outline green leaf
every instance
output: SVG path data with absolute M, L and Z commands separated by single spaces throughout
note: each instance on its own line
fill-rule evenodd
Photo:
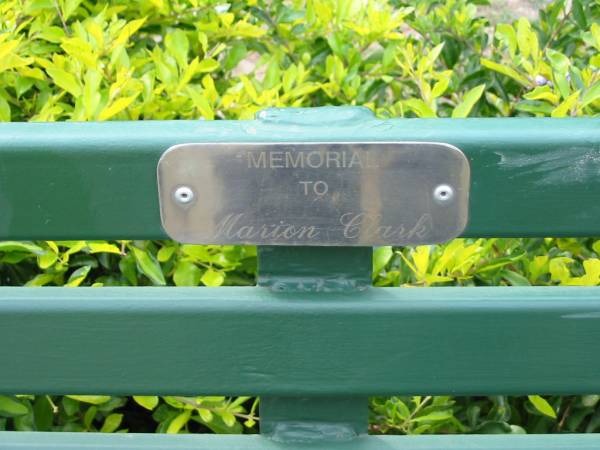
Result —
M 405 106 L 414 112 L 418 117 L 425 118 L 432 118 L 436 117 L 436 113 L 432 110 L 430 106 L 426 104 L 423 100 L 414 98 L 412 99 L 408 99 L 403 102 Z
M 155 409 L 158 404 L 159 400 L 158 396 L 133 396 L 134 401 L 146 409 L 151 411 Z
M 573 107 L 575 107 L 579 98 L 580 92 L 576 91 L 565 99 L 562 103 L 552 110 L 551 116 L 556 118 L 560 117 L 564 117 L 568 115 Z
M 96 406 L 92 405 L 85 412 L 83 421 L 84 425 L 88 430 L 90 429 L 98 411 L 98 409 Z
M 274 87 L 281 82 L 281 71 L 278 63 L 277 58 L 273 57 L 268 63 L 264 79 L 263 80 L 263 87 L 266 89 L 270 89 Z
M 62 69 L 55 67 L 50 67 L 46 69 L 46 71 L 58 86 L 68 92 L 75 97 L 79 97 L 82 92 L 81 86 L 78 81 L 73 74 L 69 73 Z
M 4 253 L 13 252 L 23 252 L 32 253 L 36 255 L 40 256 L 46 253 L 44 249 L 32 243 L 25 242 L 9 241 L 0 242 L 0 252 L 6 252 Z
M 34 419 L 35 427 L 36 431 L 50 431 L 53 423 L 53 414 L 54 414 L 52 405 L 50 404 L 49 397 L 45 395 L 41 395 L 36 397 L 33 406 Z
M 68 395 L 65 397 L 81 402 L 95 405 L 99 405 L 108 402 L 111 398 L 110 396 L 90 395 Z
M 166 283 L 160 264 L 156 260 L 153 255 L 146 251 L 140 249 L 132 245 L 131 248 L 137 264 L 138 270 L 151 280 L 154 285 L 164 286 Z
M 205 119 L 210 120 L 214 120 L 214 112 L 209 100 L 203 90 L 197 86 L 190 86 L 186 86 L 186 91 L 190 96 L 195 107 Z
M 210 423 L 213 419 L 213 415 L 211 411 L 209 409 L 203 408 L 198 408 L 197 410 L 200 417 L 202 421 L 206 424 Z
M 189 41 L 185 32 L 181 29 L 175 29 L 168 33 L 165 39 L 165 46 L 169 54 L 173 56 L 177 62 L 177 63 L 180 68 L 185 68 L 188 64 Z
M 500 64 L 485 58 L 481 58 L 480 62 L 483 66 L 507 76 L 513 79 L 519 83 L 523 86 L 528 87 L 530 84 L 529 80 L 524 76 L 520 74 L 512 68 L 505 65 Z
M 511 286 L 529 286 L 531 285 L 528 279 L 524 276 L 512 270 L 505 269 L 501 272 L 501 276 L 508 281 Z
M 145 23 L 146 19 L 144 16 L 144 18 L 133 20 L 127 23 L 120 32 L 116 39 L 113 42 L 112 47 L 113 49 L 119 46 L 125 45 L 128 41 L 141 27 Z
M 56 275 L 51 273 L 43 273 L 37 275 L 28 281 L 25 285 L 25 286 L 32 287 L 36 287 L 43 286 L 53 281 Z
M 594 102 L 600 98 L 600 80 L 589 86 L 583 95 L 581 101 L 581 106 L 582 108 Z
M 527 397 L 537 411 L 546 416 L 556 419 L 557 416 L 551 405 L 542 397 L 538 395 L 531 395 Z
M 10 397 L 4 396 L 0 396 L 0 416 L 9 417 L 20 416 L 28 413 L 28 408 L 17 400 Z
M 75 287 L 80 285 L 84 281 L 91 269 L 91 266 L 87 265 L 81 267 L 73 272 L 70 276 L 65 286 L 68 287 Z
M 209 268 L 202 276 L 201 280 L 204 285 L 213 287 L 220 286 L 223 284 L 225 278 L 223 272 L 219 271 Z
M 198 286 L 203 276 L 200 268 L 193 263 L 189 261 L 179 261 L 176 267 L 173 275 L 173 279 L 176 286 Z
M 171 422 L 168 427 L 166 431 L 167 434 L 176 434 L 186 425 L 190 418 L 192 410 L 186 410 L 175 417 Z
M 223 67 L 227 71 L 234 69 L 242 59 L 246 58 L 247 51 L 246 44 L 239 42 L 234 44 L 233 44 L 224 61 Z
M 11 120 L 11 109 L 9 104 L 6 99 L 2 96 L 0 96 L 0 122 L 10 122 Z
M 99 432 L 107 433 L 111 433 L 117 430 L 121 423 L 123 418 L 123 414 L 114 413 L 107 416 Z
M 236 424 L 236 420 L 235 416 L 231 413 L 227 411 L 224 411 L 220 413 L 220 415 L 223 421 L 227 427 L 232 427 Z
M 514 58 L 517 48 L 517 38 L 515 30 L 511 25 L 501 23 L 496 26 L 496 37 L 504 42 L 507 47 L 508 47 L 511 57 Z
M 566 285 L 589 286 L 595 286 L 600 284 L 600 259 L 593 259 L 591 258 L 584 261 L 583 260 L 583 264 L 585 275 L 578 277 L 572 278 L 564 283 L 562 283 Z
M 70 16 L 74 13 L 82 1 L 83 0 L 63 0 L 62 5 L 62 20 L 67 21 Z
M 200 73 L 205 72 L 211 72 L 219 68 L 219 63 L 215 59 L 209 58 L 210 59 L 205 59 L 201 61 L 198 65 L 196 70 Z
M 415 417 L 412 420 L 417 423 L 424 422 L 433 422 L 444 421 L 449 419 L 453 417 L 452 411 L 434 411 L 426 415 Z
M 87 247 L 92 254 L 99 253 L 111 253 L 119 255 L 121 254 L 121 250 L 116 245 L 107 243 L 95 243 L 91 242 L 87 243 Z
M 108 119 L 119 113 L 129 107 L 138 96 L 138 94 L 130 96 L 116 99 L 116 100 L 102 110 L 98 118 L 100 121 Z
M 568 257 L 555 257 L 550 260 L 549 265 L 549 271 L 551 275 L 551 279 L 555 281 L 566 282 L 571 276 L 568 264 L 573 263 L 573 259 Z
M 134 257 L 130 254 L 120 259 L 119 264 L 119 269 L 124 276 L 128 283 L 133 286 L 138 286 L 137 273 L 137 264 Z
M 462 102 L 458 104 L 455 108 L 452 113 L 452 118 L 463 118 L 467 117 L 476 103 L 481 97 L 483 93 L 485 88 L 485 84 L 482 84 L 468 91 L 463 97 Z
M 576 23 L 581 30 L 587 30 L 588 26 L 587 15 L 582 4 L 581 0 L 572 0 L 572 13 Z
M 157 256 L 157 260 L 160 262 L 165 262 L 169 260 L 172 256 L 176 250 L 176 246 L 172 245 L 166 245 L 162 247 L 158 250 Z
M 391 246 L 382 246 L 376 248 L 373 253 L 373 277 L 379 274 L 391 259 L 393 255 L 393 251 Z
M 552 49 L 547 49 L 546 54 L 551 64 L 552 68 L 556 71 L 560 73 L 567 73 L 570 65 L 570 59 L 560 52 Z
M 48 251 L 43 254 L 39 256 L 38 257 L 38 266 L 42 269 L 46 269 L 52 266 L 58 259 L 58 255 L 52 251 Z
M 522 55 L 526 58 L 532 53 L 531 43 L 530 39 L 531 33 L 531 27 L 529 21 L 525 17 L 521 17 L 517 23 L 517 41 L 519 50 Z
M 431 94 L 433 98 L 437 98 L 443 95 L 446 91 L 448 87 L 450 81 L 449 77 L 446 77 L 436 82 L 432 89 Z

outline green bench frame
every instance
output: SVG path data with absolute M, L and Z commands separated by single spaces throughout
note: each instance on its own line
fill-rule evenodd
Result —
M 600 360 L 589 350 L 600 341 L 600 288 L 573 287 L 400 289 L 371 287 L 371 247 L 259 247 L 259 286 L 227 288 L 0 288 L 0 393 L 63 394 L 260 395 L 261 435 L 237 436 L 0 432 L 0 450 L 49 448 L 116 449 L 439 449 L 600 449 L 600 435 L 367 436 L 367 399 L 369 395 L 402 394 L 488 395 L 493 394 L 587 394 L 600 392 Z M 310 110 L 270 110 L 256 121 L 204 121 L 1 124 L 0 129 L 0 239 L 166 239 L 160 224 L 156 178 L 157 159 L 171 145 L 188 142 L 377 141 L 444 141 L 462 149 L 471 163 L 470 221 L 464 236 L 600 236 L 600 119 L 405 119 L 377 120 L 362 108 L 318 108 Z

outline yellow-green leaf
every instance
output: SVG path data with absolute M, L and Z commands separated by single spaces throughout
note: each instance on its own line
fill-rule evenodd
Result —
M 204 423 L 208 423 L 212 422 L 213 418 L 213 415 L 211 411 L 205 408 L 198 408 L 197 410 L 199 415 L 201 419 Z
M 198 65 L 196 69 L 197 72 L 211 72 L 219 68 L 219 64 L 215 59 L 209 58 L 210 59 L 205 59 L 201 61 Z
M 481 84 L 470 90 L 464 95 L 462 101 L 454 109 L 452 113 L 452 118 L 463 118 L 467 117 L 476 103 L 480 98 L 485 88 L 485 84 Z
M 91 266 L 87 265 L 82 267 L 81 267 L 74 271 L 69 278 L 65 286 L 68 287 L 75 287 L 80 285 L 84 281 L 91 269 Z
M 202 277 L 202 273 L 200 269 L 193 263 L 189 261 L 179 261 L 176 267 L 173 275 L 173 279 L 177 287 L 178 286 L 198 286 Z
M 13 416 L 19 416 L 24 415 L 28 413 L 28 408 L 24 405 L 20 403 L 15 399 L 5 396 L 0 396 L 0 416 L 4 415 Z
M 597 100 L 600 99 L 600 80 L 599 80 L 587 89 L 582 97 L 581 102 L 581 107 L 584 107 Z
M 0 252 L 6 252 L 4 253 L 13 252 L 21 252 L 32 253 L 36 255 L 43 255 L 46 251 L 41 247 L 31 243 L 25 242 L 9 241 L 0 242 Z
M 158 396 L 133 396 L 134 401 L 146 409 L 151 411 L 158 405 L 159 401 L 159 400 Z
M 88 395 L 66 395 L 70 398 L 76 400 L 80 402 L 87 403 L 95 405 L 99 405 L 108 402 L 111 398 L 110 396 Z
M 186 425 L 190 418 L 192 410 L 186 410 L 174 418 L 169 425 L 166 432 L 168 434 L 176 434 Z
M 121 31 L 116 39 L 112 42 L 112 48 L 122 45 L 126 44 L 133 34 L 135 34 L 139 29 L 145 22 L 147 18 L 143 18 L 134 20 L 126 24 Z
M 204 285 L 214 287 L 223 285 L 224 279 L 224 275 L 221 271 L 217 271 L 211 268 L 206 271 L 202 276 L 201 280 Z
M 111 433 L 117 430 L 121 423 L 123 418 L 123 414 L 118 414 L 114 413 L 107 416 L 99 432 L 107 433 Z
M 53 265 L 57 260 L 58 259 L 58 255 L 51 251 L 49 251 L 39 256 L 38 257 L 38 266 L 42 269 L 46 269 Z
M 11 120 L 11 110 L 10 106 L 8 102 L 4 97 L 0 96 L 0 121 L 5 122 L 10 122 Z
M 113 103 L 106 107 L 102 110 L 99 116 L 99 120 L 106 120 L 112 117 L 125 109 L 137 98 L 138 94 L 127 97 L 119 98 L 113 102 Z
M 160 265 L 151 254 L 134 246 L 131 247 L 131 248 L 139 270 L 152 281 L 153 284 L 162 286 L 167 285 Z
M 235 416 L 231 413 L 227 411 L 224 411 L 220 413 L 222 419 L 226 426 L 231 428 L 235 425 L 236 421 Z
M 414 98 L 403 101 L 404 105 L 414 112 L 418 117 L 425 118 L 432 118 L 436 117 L 436 113 L 432 110 L 430 106 L 426 104 L 423 100 Z
M 527 87 L 530 84 L 528 79 L 524 76 L 520 74 L 512 68 L 505 65 L 500 64 L 485 58 L 481 58 L 480 61 L 483 66 L 507 76 L 513 79 L 522 85 Z
M 549 417 L 556 419 L 556 414 L 551 405 L 542 397 L 538 395 L 531 395 L 527 397 L 533 405 L 537 411 Z
M 5 57 L 14 51 L 19 44 L 19 40 L 14 40 L 6 42 L 0 43 L 0 59 L 4 58 Z
M 78 81 L 74 75 L 62 69 L 55 67 L 50 67 L 45 70 L 48 74 L 58 86 L 68 92 L 75 97 L 79 97 L 81 94 L 81 87 Z
M 564 117 L 568 115 L 573 107 L 575 106 L 579 98 L 580 91 L 577 91 L 570 95 L 560 104 L 552 111 L 551 116 L 556 118 L 560 117 Z
M 107 243 L 93 243 L 91 242 L 86 244 L 91 254 L 98 253 L 106 253 L 121 254 L 121 250 L 116 245 Z

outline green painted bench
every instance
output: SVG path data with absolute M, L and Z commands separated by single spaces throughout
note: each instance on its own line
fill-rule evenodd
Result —
M 371 288 L 371 247 L 260 247 L 258 287 L 214 288 L 0 288 L 0 393 L 65 394 L 260 395 L 261 435 L 235 436 L 201 435 L 125 435 L 0 432 L 0 449 L 293 449 L 565 449 L 600 449 L 600 435 L 367 436 L 367 396 L 394 394 L 509 395 L 534 394 L 587 394 L 600 392 L 600 359 L 588 350 L 600 341 L 600 288 Z M 163 239 L 157 192 L 156 169 L 161 153 L 174 144 L 191 142 L 422 141 L 451 143 L 463 150 L 471 166 L 469 221 L 463 236 L 600 236 L 600 119 L 411 119 L 377 120 L 362 110 L 325 108 L 298 115 L 275 111 L 252 121 L 199 121 L 80 123 L 17 123 L 0 125 L 0 240 L 37 239 Z

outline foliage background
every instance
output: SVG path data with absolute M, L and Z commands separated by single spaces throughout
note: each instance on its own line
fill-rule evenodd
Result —
M 366 105 L 380 117 L 565 116 L 597 115 L 600 110 L 600 1 L 594 0 L 553 1 L 546 6 L 533 23 L 525 18 L 492 24 L 483 14 L 493 11 L 484 0 L 377 0 L 243 1 L 182 0 L 6 0 L 0 3 L 0 121 L 191 119 L 247 119 L 266 106 Z M 253 285 L 256 271 L 256 251 L 253 247 L 180 245 L 169 241 L 0 242 L 0 284 L 42 286 L 173 285 Z M 374 284 L 378 286 L 506 285 L 600 285 L 600 241 L 593 239 L 545 239 L 459 239 L 444 245 L 409 248 L 379 247 L 374 253 Z M 0 429 L 32 430 L 254 433 L 257 429 L 257 400 L 252 398 L 196 397 L 20 396 L 0 396 Z M 600 426 L 600 396 L 530 397 L 399 397 L 370 399 L 372 433 L 484 433 L 595 432 Z

